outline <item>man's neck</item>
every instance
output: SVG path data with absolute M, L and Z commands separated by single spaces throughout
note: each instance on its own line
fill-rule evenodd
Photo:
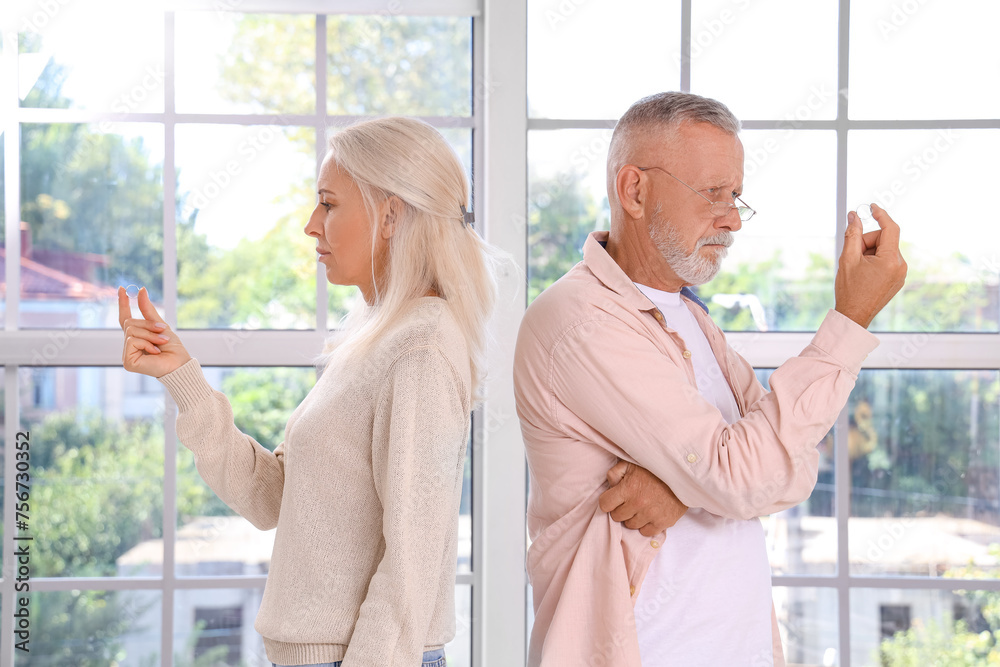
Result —
M 648 237 L 642 242 L 632 234 L 623 234 L 620 227 L 613 225 L 608 238 L 606 249 L 608 253 L 632 282 L 641 284 L 664 292 L 679 292 L 687 284 L 676 275 Z M 642 224 L 642 221 L 635 221 L 631 224 Z

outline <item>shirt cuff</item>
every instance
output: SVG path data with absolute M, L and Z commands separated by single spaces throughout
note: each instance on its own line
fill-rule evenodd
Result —
M 183 365 L 158 379 L 167 389 L 181 412 L 191 409 L 210 398 L 215 390 L 207 383 L 199 362 L 194 358 L 192 358 Z
M 820 327 L 812 340 L 812 344 L 838 361 L 846 369 L 855 376 L 859 373 L 862 363 L 879 344 L 879 338 L 860 325 L 838 311 L 830 309 Z

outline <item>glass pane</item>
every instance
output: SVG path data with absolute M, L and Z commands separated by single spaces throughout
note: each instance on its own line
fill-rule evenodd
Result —
M 837 110 L 838 3 L 834 0 L 823 0 L 804 3 L 794 0 L 779 0 L 763 3 L 752 3 L 748 0 L 693 0 L 692 5 L 691 65 L 692 92 L 716 98 L 728 105 L 740 119 L 767 119 L 810 120 L 835 118 Z M 767 76 L 753 76 L 753 72 L 766 72 Z M 739 63 L 739 71 L 734 74 L 733 63 Z
M 839 651 L 838 595 L 836 589 L 827 588 L 789 587 L 773 586 L 772 597 L 780 631 L 785 659 L 788 665 L 824 667 L 836 667 L 841 664 Z
M 315 204 L 315 132 L 310 128 L 279 128 L 271 126 L 181 125 L 176 128 L 176 161 L 178 168 L 178 327 L 203 328 L 291 329 L 312 327 L 315 322 L 315 243 L 303 230 Z
M 15 456 L 16 461 L 26 460 L 29 467 L 25 472 L 29 473 L 28 483 L 30 484 L 30 468 L 31 448 L 30 432 L 26 432 L 23 436 L 19 433 L 15 434 L 15 443 L 8 449 L 6 438 L 5 422 L 6 418 L 5 413 L 5 367 L 0 364 L 0 466 L 4 465 L 4 455 L 9 451 Z M 6 496 L 5 479 L 0 479 L 0 513 L 2 513 Z M 0 543 L 4 543 L 4 528 L 0 522 Z M 4 549 L 0 549 L 0 567 L 2 567 L 4 556 Z M 15 486 L 14 493 L 26 490 Z M 30 504 L 30 486 L 27 490 Z M 29 523 L 29 531 L 25 532 L 27 536 L 31 535 Z M 17 455 L 23 450 L 26 454 Z
M 528 117 L 579 119 L 617 119 L 638 99 L 657 92 L 679 89 L 680 80 L 680 0 L 622 0 L 614 3 L 552 2 L 541 0 L 528 0 Z
M 855 588 L 850 591 L 851 635 L 851 665 L 865 667 L 907 667 L 911 665 L 991 665 L 1000 662 L 1000 649 L 995 638 L 1000 626 L 997 611 L 1000 606 L 1000 592 L 934 590 Z
M 745 152 L 744 200 L 758 212 L 738 233 L 720 272 L 714 280 L 695 289 L 709 307 L 714 320 L 726 331 L 815 331 L 834 302 L 834 268 L 836 224 L 836 137 L 834 132 L 790 130 L 748 130 L 740 133 Z
M 61 367 L 20 367 L 19 374 L 21 429 L 31 432 L 31 502 L 34 557 L 32 563 L 32 577 L 157 576 L 162 562 L 163 478 L 163 389 L 157 380 L 115 368 Z
M 588 234 L 594 230 L 609 229 L 609 215 L 606 182 L 606 162 L 612 129 L 602 130 L 576 130 L 530 131 L 528 136 L 528 297 L 531 301 L 545 288 L 560 277 L 582 258 L 582 248 Z
M 890 130 L 854 131 L 849 134 L 848 201 L 851 207 L 873 201 L 885 207 L 901 226 L 902 248 L 909 267 L 905 287 L 869 327 L 875 331 L 997 331 L 1000 314 L 998 287 L 1000 280 L 1000 224 L 992 206 L 983 207 L 980 192 L 990 192 L 1000 177 L 1000 165 L 994 157 L 1000 152 L 1000 130 Z
M 773 575 L 802 575 L 835 574 L 837 563 L 837 530 L 835 510 L 834 428 L 817 446 L 819 456 L 817 482 L 810 497 L 802 503 L 781 512 L 761 518 L 765 531 L 768 555 Z M 756 369 L 756 377 L 769 392 L 769 378 L 774 369 Z
M 375 16 L 332 15 L 327 17 L 327 46 L 328 52 L 327 111 L 335 115 L 396 114 L 426 116 L 471 116 L 471 19 L 463 17 L 421 17 L 383 14 Z
M 473 518 L 472 513 L 472 462 L 473 450 L 471 435 L 467 447 L 463 479 L 462 493 L 459 512 L 457 563 L 457 573 L 472 573 Z
M 118 124 L 103 122 L 98 125 L 70 124 L 25 124 L 21 126 L 21 218 L 28 225 L 22 236 L 20 327 L 29 328 L 118 328 L 116 293 L 117 285 L 145 285 L 155 301 L 162 299 L 163 237 L 163 127 L 155 124 Z
M 35 592 L 25 594 L 29 598 L 30 632 L 29 652 L 14 650 L 14 666 L 21 667 L 75 665 L 90 667 L 110 665 L 127 665 L 146 666 L 159 664 L 162 620 L 162 595 L 160 591 L 145 590 L 133 591 L 73 591 Z
M 1000 107 L 1000 88 L 987 82 L 1000 81 L 1000 45 L 995 38 L 994 26 L 1000 21 L 1000 5 L 993 0 L 956 0 L 946 3 L 927 2 L 920 0 L 851 2 L 850 53 L 850 118 L 882 119 L 995 118 Z
M 175 20 L 176 43 L 184 47 L 176 49 L 176 108 L 180 113 L 216 113 L 225 114 L 250 113 L 309 114 L 315 111 L 315 16 L 305 15 L 243 14 L 219 10 L 194 12 L 177 12 Z
M 256 574 L 266 574 L 269 569 L 275 530 L 260 531 L 225 505 L 203 481 L 196 470 L 192 453 L 179 442 L 178 450 L 176 575 L 181 576 L 222 576 Z M 225 394 L 231 404 L 235 423 L 242 431 L 272 451 L 283 440 L 285 427 L 292 413 L 315 383 L 316 375 L 312 368 L 234 368 L 205 367 L 203 372 L 210 385 Z
M 164 14 L 155 3 L 139 3 L 122 0 L 104 0 L 87 3 L 34 3 L 19 25 L 20 35 L 18 66 L 21 107 L 72 108 L 121 113 L 140 112 L 162 112 L 164 108 Z
M 262 588 L 177 590 L 175 594 L 174 621 L 174 665 L 223 667 L 271 667 L 272 663 L 267 660 L 262 638 L 254 629 L 253 625 L 258 612 L 263 593 Z
M 456 637 L 445 646 L 448 667 L 471 667 L 472 663 L 471 655 L 472 641 L 472 587 L 468 585 L 455 585 L 456 613 Z
M 850 419 L 849 445 L 851 462 L 851 517 L 849 523 L 851 572 L 858 574 L 948 577 L 964 571 L 967 566 L 976 565 L 966 576 L 995 578 L 1000 572 L 997 553 L 1000 543 L 1000 418 L 1000 371 L 905 370 L 862 370 L 848 404 Z

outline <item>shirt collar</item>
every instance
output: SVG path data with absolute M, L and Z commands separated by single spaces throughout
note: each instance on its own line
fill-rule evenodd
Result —
M 593 274 L 607 287 L 622 297 L 626 302 L 630 306 L 643 311 L 655 308 L 649 300 L 635 285 L 607 252 L 606 247 L 609 236 L 609 231 L 595 231 L 590 234 L 585 242 L 583 252 L 584 262 Z M 680 294 L 695 303 L 708 313 L 708 308 L 695 294 L 689 287 L 683 287 Z

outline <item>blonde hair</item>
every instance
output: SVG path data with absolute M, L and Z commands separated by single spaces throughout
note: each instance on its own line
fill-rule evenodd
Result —
M 445 300 L 464 337 L 469 351 L 473 398 L 477 398 L 486 367 L 487 325 L 498 293 L 492 265 L 498 253 L 463 221 L 463 208 L 469 205 L 469 186 L 461 161 L 442 135 L 427 123 L 410 118 L 388 117 L 359 122 L 331 136 L 327 159 L 334 159 L 340 170 L 349 176 L 359 189 L 372 222 L 372 248 L 380 231 L 376 219 L 377 203 L 392 196 L 402 202 L 401 210 L 395 210 L 395 230 L 388 241 L 388 256 L 382 282 L 371 305 L 362 301 L 345 317 L 343 330 L 328 339 L 321 360 L 325 365 L 335 353 L 360 353 L 372 345 L 412 302 L 432 290 Z

